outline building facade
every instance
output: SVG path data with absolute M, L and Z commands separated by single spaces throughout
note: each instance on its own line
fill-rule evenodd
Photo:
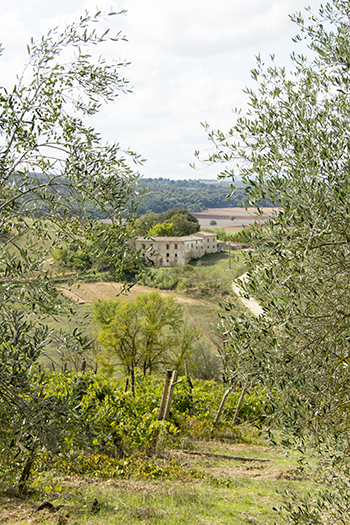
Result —
M 204 255 L 217 252 L 224 251 L 225 243 L 217 239 L 217 235 L 209 232 L 198 232 L 189 236 L 175 237 L 154 237 L 150 238 L 136 237 L 132 242 L 134 249 L 142 251 L 146 259 L 153 263 L 156 266 L 170 266 L 175 265 L 182 266 L 186 264 L 191 260 L 200 258 Z

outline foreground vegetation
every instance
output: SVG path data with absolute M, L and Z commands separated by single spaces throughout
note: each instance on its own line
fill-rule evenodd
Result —
M 239 369 L 248 381 L 257 381 L 278 391 L 280 402 L 278 408 L 281 426 L 289 432 L 289 444 L 303 448 L 311 435 L 323 468 L 320 480 L 325 487 L 324 497 L 299 502 L 299 510 L 288 514 L 292 524 L 349 524 L 350 481 L 349 454 L 350 422 L 349 365 L 350 314 L 348 306 L 350 302 L 349 230 L 350 218 L 349 82 L 350 4 L 345 0 L 330 0 L 321 5 L 318 12 L 295 13 L 292 18 L 298 32 L 293 42 L 305 41 L 311 51 L 311 58 L 293 51 L 290 67 L 279 67 L 273 55 L 267 66 L 259 56 L 252 74 L 257 89 L 247 89 L 249 111 L 244 114 L 238 110 L 230 131 L 206 129 L 215 149 L 208 160 L 225 165 L 224 174 L 233 182 L 236 177 L 246 183 L 246 194 L 249 202 L 257 204 L 263 197 L 279 203 L 280 208 L 264 229 L 254 224 L 250 236 L 253 249 L 247 262 L 249 279 L 245 286 L 245 294 L 260 300 L 264 314 L 257 318 L 233 315 L 226 329 L 230 336 L 230 358 L 233 370 Z
M 131 475 L 123 479 L 80 477 L 76 475 L 62 475 L 52 472 L 42 474 L 28 496 L 17 500 L 9 493 L 0 495 L 1 515 L 8 525 L 45 523 L 50 524 L 65 523 L 106 525 L 118 523 L 173 525 L 179 523 L 186 525 L 198 523 L 245 525 L 271 525 L 283 523 L 281 517 L 273 508 L 283 504 L 283 491 L 295 491 L 302 497 L 307 491 L 316 492 L 312 482 L 297 472 L 295 458 L 286 458 L 281 451 L 266 450 L 264 445 L 249 445 L 222 444 L 214 441 L 209 444 L 196 442 L 196 448 L 228 454 L 269 458 L 269 463 L 244 463 L 232 460 L 223 460 L 172 452 L 173 471 L 177 469 L 177 474 L 167 478 L 150 473 L 147 477 Z M 36 510 L 45 501 L 51 503 L 56 509 Z M 97 510 L 92 509 L 95 498 L 98 502 Z M 164 460 L 159 460 L 160 468 Z
M 117 72 L 123 64 L 92 63 L 86 45 L 103 43 L 109 36 L 88 28 L 101 18 L 86 15 L 60 33 L 56 30 L 29 46 L 29 66 L 13 90 L 1 90 L 2 147 L 1 151 L 0 364 L 0 471 L 6 506 L 13 504 L 12 495 L 70 502 L 67 514 L 47 500 L 45 506 L 58 512 L 56 522 L 65 524 L 72 515 L 82 523 L 100 519 L 115 521 L 119 515 L 137 522 L 196 521 L 209 522 L 272 523 L 273 513 L 264 503 L 283 504 L 284 521 L 297 525 L 345 524 L 349 522 L 350 489 L 349 438 L 349 250 L 349 67 L 348 58 L 350 9 L 347 1 L 332 0 L 305 24 L 300 15 L 293 17 L 318 59 L 310 63 L 302 56 L 291 56 L 296 70 L 291 75 L 273 64 L 266 71 L 260 58 L 252 76 L 259 82 L 257 94 L 250 91 L 250 114 L 239 117 L 229 133 L 208 132 L 217 149 L 208 160 L 229 163 L 224 175 L 234 176 L 237 165 L 246 185 L 244 191 L 253 205 L 267 198 L 281 207 L 265 228 L 254 224 L 248 237 L 255 250 L 247 255 L 248 276 L 244 294 L 258 298 L 264 313 L 256 318 L 229 305 L 228 281 L 204 267 L 198 282 L 194 268 L 150 270 L 143 276 L 152 284 L 184 291 L 200 290 L 203 295 L 194 299 L 212 304 L 225 297 L 218 350 L 222 364 L 222 383 L 194 380 L 191 368 L 184 363 L 184 375 L 166 373 L 164 403 L 160 403 L 163 376 L 140 374 L 134 366 L 128 384 L 87 370 L 85 351 L 93 351 L 93 343 L 76 330 L 66 335 L 67 352 L 81 359 L 79 372 L 72 372 L 65 362 L 60 371 L 44 369 L 42 359 L 53 336 L 47 318 L 56 319 L 63 311 L 74 317 L 74 308 L 58 293 L 51 271 L 47 271 L 48 255 L 68 242 L 75 247 L 66 259 L 79 266 L 90 257 L 94 267 L 102 254 L 115 277 L 133 282 L 142 264 L 140 254 L 131 250 L 127 240 L 132 235 L 137 207 L 133 191 L 139 176 L 131 171 L 118 145 L 102 145 L 99 134 L 83 123 L 84 117 L 97 113 L 100 102 L 113 100 L 128 84 Z M 214 466 L 207 458 L 184 459 L 181 454 L 230 450 L 239 443 L 254 444 L 257 437 L 250 424 L 275 429 L 284 448 L 296 447 L 319 468 L 309 476 L 319 485 L 302 478 L 303 490 L 297 484 L 301 474 L 293 469 L 295 495 L 277 496 L 269 481 L 240 483 L 237 469 L 230 476 L 218 460 Z M 87 211 L 92 199 L 102 213 L 110 214 L 112 224 L 107 227 L 93 220 Z M 121 487 L 142 482 L 141 495 L 122 496 Z M 65 59 L 72 50 L 74 57 L 63 64 L 59 54 L 64 50 Z M 282 487 L 291 488 L 291 481 L 277 481 Z M 72 484 L 81 486 L 72 499 Z M 186 497 L 178 482 L 187 483 Z M 95 495 L 106 484 L 112 488 Z M 253 464 L 254 478 L 261 470 Z M 254 492 L 250 500 L 241 493 Z M 268 453 L 260 449 L 260 461 Z M 248 506 L 257 513 L 246 515 Z M 41 518 L 37 513 L 28 522 Z M 129 153 L 136 163 L 139 156 Z
M 282 490 L 292 490 L 302 494 L 307 490 L 315 491 L 314 484 L 298 471 L 297 456 L 287 457 L 280 449 L 267 446 L 253 427 L 243 423 L 261 414 L 265 393 L 252 389 L 245 399 L 236 425 L 231 425 L 240 392 L 237 388 L 228 398 L 219 424 L 213 424 L 224 388 L 213 382 L 194 381 L 192 390 L 185 376 L 175 390 L 170 417 L 168 423 L 156 422 L 163 380 L 137 374 L 135 396 L 129 391 L 125 392 L 124 381 L 107 381 L 93 374 L 47 374 L 46 395 L 60 395 L 64 384 L 70 391 L 70 397 L 75 399 L 75 418 L 83 418 L 85 426 L 89 426 L 89 442 L 82 443 L 74 450 L 74 434 L 66 435 L 67 453 L 58 457 L 52 456 L 44 449 L 37 452 L 26 491 L 19 493 L 14 489 L 0 492 L 1 510 L 0 517 L 10 524 L 19 523 L 114 523 L 118 522 L 171 524 L 177 522 L 187 524 L 200 520 L 206 523 L 271 524 L 281 522 L 273 507 L 283 502 Z M 157 455 L 150 458 L 145 455 L 152 444 L 157 423 L 160 429 Z M 254 461 L 227 459 L 216 455 L 258 458 Z M 8 476 L 13 476 L 13 466 L 9 465 Z M 80 403 L 76 406 L 77 392 Z M 193 451 L 204 455 L 191 455 Z M 43 509 L 37 510 L 45 500 Z

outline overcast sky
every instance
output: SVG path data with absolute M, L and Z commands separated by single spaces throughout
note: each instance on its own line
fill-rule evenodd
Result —
M 299 47 L 290 40 L 297 31 L 287 14 L 302 10 L 309 4 L 315 13 L 320 5 L 318 0 L 177 0 L 98 0 L 94 1 L 74 0 L 0 0 L 0 41 L 6 49 L 1 59 L 1 85 L 11 86 L 16 74 L 21 72 L 26 59 L 26 44 L 31 37 L 38 38 L 48 29 L 75 19 L 87 9 L 92 13 L 96 13 L 96 5 L 101 9 L 127 9 L 127 15 L 110 18 L 113 32 L 122 31 L 128 37 L 128 42 L 105 46 L 104 53 L 107 57 L 122 58 L 132 63 L 124 72 L 133 87 L 133 94 L 120 96 L 117 102 L 101 113 L 94 124 L 105 140 L 119 142 L 122 147 L 134 149 L 148 160 L 139 170 L 145 177 L 162 177 L 174 179 L 199 178 L 214 178 L 219 170 L 218 166 L 194 170 L 188 164 L 194 161 L 194 150 L 205 152 L 211 148 L 200 122 L 208 121 L 213 128 L 228 129 L 233 122 L 232 108 L 245 106 L 247 98 L 241 91 L 247 85 L 255 86 L 250 75 L 258 52 L 267 63 L 270 53 L 275 53 L 277 64 L 286 64 L 291 51 Z

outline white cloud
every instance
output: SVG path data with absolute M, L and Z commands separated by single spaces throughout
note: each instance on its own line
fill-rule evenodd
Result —
M 288 13 L 303 9 L 304 0 L 218 0 L 214 3 L 208 0 L 177 0 L 173 2 L 162 0 L 115 0 L 112 6 L 117 10 L 125 7 L 129 12 L 124 16 L 109 19 L 112 34 L 122 30 L 128 37 L 129 43 L 112 43 L 104 46 L 103 53 L 109 58 L 125 58 L 133 63 L 124 71 L 134 88 L 134 94 L 119 97 L 116 103 L 104 110 L 94 122 L 105 139 L 119 141 L 123 147 L 130 147 L 150 159 L 142 171 L 148 176 L 179 177 L 213 177 L 216 167 L 195 173 L 187 165 L 193 161 L 193 150 L 198 149 L 204 150 L 210 147 L 199 122 L 208 121 L 216 128 L 226 129 L 233 123 L 231 109 L 246 104 L 242 88 L 251 81 L 249 72 L 255 62 L 254 56 L 260 52 L 265 59 L 274 51 L 280 64 L 286 61 L 292 48 L 291 37 L 296 31 L 288 18 Z M 26 58 L 25 45 L 31 36 L 38 37 L 49 28 L 71 21 L 87 9 L 93 14 L 98 7 L 109 11 L 112 0 L 61 0 L 58 4 L 41 0 L 1 0 L 0 34 L 7 51 L 1 59 L 2 85 L 13 83 L 15 73 L 20 71 Z M 318 1 L 312 0 L 311 4 L 316 8 Z

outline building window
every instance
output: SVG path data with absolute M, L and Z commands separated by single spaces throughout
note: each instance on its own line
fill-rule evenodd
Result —
M 176 245 L 175 243 L 175 249 L 179 248 L 178 247 L 177 243 Z
M 177 258 L 177 253 L 174 254 L 175 258 Z
M 166 244 L 166 249 L 169 250 L 169 244 Z
M 209 242 L 209 238 L 208 237 L 207 242 Z
M 167 260 L 169 257 L 169 253 L 166 254 Z

